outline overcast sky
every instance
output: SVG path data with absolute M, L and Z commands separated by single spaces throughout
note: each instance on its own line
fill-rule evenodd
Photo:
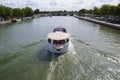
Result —
M 15 8 L 17 7 L 22 8 L 27 6 L 33 8 L 31 9 L 35 9 L 37 8 L 41 10 L 42 11 L 49 11 L 64 10 L 79 10 L 83 8 L 87 9 L 91 9 L 95 6 L 99 7 L 104 4 L 118 5 L 116 4 L 120 3 L 120 0 L 0 0 L 0 4 L 11 7 Z

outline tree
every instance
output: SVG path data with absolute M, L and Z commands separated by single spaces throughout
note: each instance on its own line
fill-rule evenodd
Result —
M 35 9 L 37 10 L 34 10 L 34 14 L 39 14 L 40 13 L 39 9 Z
M 89 11 L 88 9 L 88 13 L 93 14 L 93 10 L 91 8 Z
M 0 17 L 5 17 L 5 6 L 0 5 Z
M 7 7 L 0 5 L 0 16 L 6 19 L 12 17 L 13 14 L 12 9 L 13 8 Z
M 33 16 L 34 13 L 32 9 L 28 7 L 26 7 L 22 9 L 22 13 L 23 12 L 25 17 L 28 17 Z
M 111 6 L 107 4 L 103 5 L 100 9 L 101 13 L 104 15 L 109 15 L 110 13 L 110 8 Z
M 116 7 L 116 14 L 120 16 L 120 5 L 119 3 Z
M 13 11 L 13 16 L 15 17 L 19 17 L 17 18 L 22 17 L 24 16 L 24 15 L 21 9 L 19 8 L 14 8 Z
M 110 11 L 110 13 L 108 14 L 113 15 L 117 15 L 117 7 L 115 6 L 111 6 Z
M 5 14 L 4 18 L 7 19 L 12 17 L 13 15 L 12 8 L 8 7 L 5 7 Z
M 97 15 L 100 14 L 101 14 L 100 9 L 98 7 L 94 7 L 93 12 L 93 13 Z
M 86 9 L 81 9 L 79 12 L 80 14 L 87 13 L 89 11 Z
M 35 15 L 34 14 L 33 10 L 31 8 L 27 7 L 23 8 L 24 9 L 16 8 L 12 9 L 12 8 L 1 5 L 0 6 L 0 17 L 1 17 L 5 19 L 7 19 L 15 17 L 19 18 L 22 17 L 27 17 Z

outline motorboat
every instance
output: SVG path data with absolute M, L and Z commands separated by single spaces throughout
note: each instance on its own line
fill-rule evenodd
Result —
M 67 32 L 65 28 L 61 27 L 58 27 L 54 29 L 53 30 L 52 32 L 48 34 L 47 39 L 48 37 L 48 43 L 47 48 L 49 52 L 54 53 L 64 53 L 68 51 L 69 41 L 70 34 L 68 33 Z

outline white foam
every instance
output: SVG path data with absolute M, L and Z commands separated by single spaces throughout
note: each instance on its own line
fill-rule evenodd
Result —
M 120 69 L 116 69 L 108 68 L 109 72 L 110 71 L 120 72 Z
M 117 63 L 117 61 L 112 59 L 113 58 L 108 57 L 107 59 L 115 63 Z
M 53 60 L 54 61 L 50 62 L 50 66 L 49 71 L 47 78 L 47 80 L 52 80 L 52 76 L 58 64 L 58 62 Z
M 77 52 L 75 50 L 74 46 L 70 40 L 69 45 L 69 51 L 73 53 L 71 54 L 77 54 Z

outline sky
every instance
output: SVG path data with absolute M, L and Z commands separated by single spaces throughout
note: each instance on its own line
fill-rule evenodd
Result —
M 41 11 L 54 11 L 65 10 L 70 11 L 74 11 L 78 10 L 77 11 L 84 8 L 87 9 L 91 9 L 95 6 L 100 7 L 104 4 L 118 5 L 116 4 L 120 3 L 120 0 L 0 0 L 0 4 L 3 5 L 8 6 L 14 8 L 20 8 L 27 7 L 31 7 L 33 10 L 38 9 Z

